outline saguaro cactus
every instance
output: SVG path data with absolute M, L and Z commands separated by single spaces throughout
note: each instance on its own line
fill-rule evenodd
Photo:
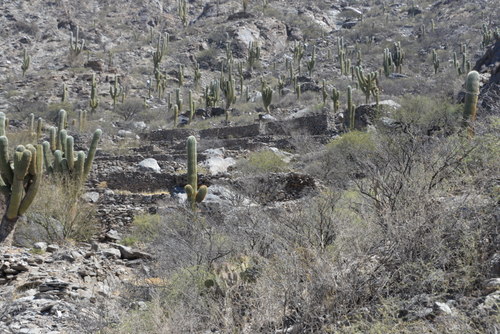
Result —
M 208 189 L 204 184 L 198 188 L 197 169 L 197 148 L 196 150 L 197 142 L 195 136 L 189 136 L 187 140 L 188 167 L 187 174 L 187 179 L 188 183 L 185 187 L 188 202 L 191 204 L 191 207 L 194 211 L 196 208 L 196 203 L 200 203 L 205 197 L 208 191 Z
M 377 83 L 377 79 L 378 73 L 374 71 L 365 75 L 363 70 L 361 69 L 363 68 L 356 66 L 355 71 L 358 81 L 360 89 L 362 90 L 365 95 L 365 99 L 367 104 L 369 101 L 370 95 L 373 95 L 375 98 L 376 90 L 378 90 Z
M 395 65 L 397 74 L 398 73 L 402 73 L 402 67 L 405 56 L 404 52 L 402 49 L 401 44 L 402 43 L 398 42 L 393 44 L 392 59 L 394 65 Z
M 349 116 L 349 127 L 352 131 L 354 129 L 355 125 L 355 105 L 353 104 L 352 97 L 352 87 L 350 86 L 348 86 L 347 95 L 347 101 L 348 103 L 347 112 Z
M 49 142 L 45 141 L 43 144 L 43 155 L 45 162 L 46 170 L 50 173 L 60 173 L 66 176 L 72 177 L 80 186 L 90 173 L 98 143 L 102 134 L 101 130 L 97 129 L 94 133 L 89 150 L 87 155 L 82 151 L 77 152 L 75 160 L 74 145 L 74 140 L 72 136 L 67 136 L 65 130 L 61 131 L 61 142 L 65 141 L 61 148 L 51 153 L 51 146 Z
M 269 113 L 269 107 L 271 103 L 272 99 L 273 90 L 266 84 L 264 84 L 262 88 L 261 95 L 262 93 L 262 99 L 266 113 Z
M 97 93 L 97 84 L 95 78 L 95 74 L 93 74 L 92 77 L 91 90 L 91 94 L 90 98 L 89 105 L 91 109 L 91 113 L 94 114 L 99 104 L 99 101 Z
M 479 73 L 476 71 L 470 71 L 467 76 L 465 85 L 466 89 L 465 96 L 465 101 L 463 117 L 463 126 L 468 128 L 467 129 L 468 138 L 472 138 L 474 135 L 474 123 L 476 119 L 477 113 L 477 104 L 479 92 Z
M 76 30 L 76 38 L 74 38 L 73 33 L 74 32 L 71 32 L 70 39 L 70 52 L 73 57 L 75 57 L 79 55 L 84 48 L 85 42 L 86 41 L 82 39 L 80 44 L 79 41 L 79 28 L 77 25 Z
M 23 58 L 22 64 L 21 67 L 23 73 L 23 77 L 24 77 L 27 70 L 29 69 L 31 57 L 28 54 L 26 49 L 24 49 Z
M 333 107 L 335 114 L 338 110 L 339 106 L 339 102 L 340 94 L 338 90 L 334 87 L 333 86 L 332 91 L 331 98 L 333 103 Z
M 37 193 L 42 179 L 43 156 L 41 144 L 34 146 L 30 144 L 26 146 L 18 145 L 13 157 L 13 165 L 10 164 L 8 149 L 8 139 L 4 136 L 0 136 L 0 162 L 1 184 L 0 189 L 7 199 L 7 208 L 0 224 L 0 243 L 4 243 L 11 234 L 19 217 L 23 215 L 32 203 Z

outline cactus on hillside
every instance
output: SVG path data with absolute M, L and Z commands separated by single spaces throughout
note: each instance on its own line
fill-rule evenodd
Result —
M 95 78 L 95 74 L 92 75 L 91 90 L 91 94 L 89 102 L 89 105 L 91 109 L 91 113 L 94 114 L 99 104 L 99 101 L 97 93 L 97 84 Z
M 435 49 L 433 49 L 432 52 L 432 60 L 434 69 L 434 73 L 437 74 L 440 65 L 440 61 L 437 53 Z
M 21 67 L 23 73 L 23 77 L 24 77 L 27 70 L 29 69 L 31 58 L 28 54 L 26 49 L 24 49 L 23 55 L 23 59 Z
M 262 99 L 264 107 L 266 113 L 269 113 L 269 107 L 272 101 L 272 97 L 273 91 L 267 84 L 263 84 L 261 93 L 262 95 Z
M 43 144 L 43 155 L 46 169 L 48 173 L 55 173 L 62 174 L 63 176 L 72 178 L 80 188 L 90 173 L 98 143 L 102 134 L 101 130 L 97 129 L 94 133 L 87 155 L 82 151 L 77 152 L 75 158 L 74 147 L 74 139 L 72 136 L 68 136 L 65 130 L 61 131 L 61 136 L 60 141 L 65 143 L 59 148 L 52 153 L 50 143 L 46 141 Z
M 377 81 L 378 73 L 374 71 L 365 75 L 361 67 L 356 67 L 355 70 L 356 76 L 358 80 L 359 87 L 365 95 L 365 100 L 367 104 L 371 95 L 375 97 L 376 90 L 378 90 Z
M 350 86 L 348 86 L 347 95 L 347 103 L 348 101 L 347 113 L 349 116 L 349 126 L 350 130 L 354 130 L 355 126 L 355 105 L 353 104 L 352 97 L 352 87 Z
M 83 51 L 85 44 L 85 40 L 82 39 L 80 44 L 79 41 L 79 28 L 77 25 L 76 30 L 76 38 L 74 38 L 73 32 L 71 32 L 70 39 L 70 54 L 72 57 L 76 57 Z
M 389 77 L 392 72 L 393 72 L 394 68 L 392 60 L 392 54 L 388 48 L 386 48 L 385 50 L 384 48 L 383 63 L 384 73 L 386 77 Z
M 187 181 L 188 183 L 185 187 L 188 202 L 191 204 L 191 207 L 194 211 L 196 208 L 196 203 L 200 203 L 205 197 L 208 191 L 208 189 L 204 184 L 198 188 L 197 165 L 197 144 L 195 136 L 189 136 L 187 140 L 187 152 L 188 158 L 187 165 Z
M 38 191 L 42 178 L 43 159 L 42 146 L 38 145 L 34 146 L 30 144 L 26 146 L 18 145 L 13 156 L 13 163 L 11 166 L 8 150 L 8 139 L 4 136 L 0 136 L 0 167 L 1 181 L 0 190 L 6 197 L 7 207 L 0 225 L 0 244 L 6 241 L 9 237 L 14 229 L 19 217 L 23 215 L 32 203 Z
M 121 94 L 122 93 L 122 89 L 120 85 L 118 83 L 118 78 L 115 74 L 114 82 L 112 86 L 111 85 L 109 91 L 111 96 L 113 100 L 113 107 L 115 110 L 116 106 L 116 103 L 118 98 Z
M 465 100 L 463 116 L 463 127 L 467 127 L 467 133 L 469 138 L 472 138 L 474 135 L 474 125 L 477 115 L 477 104 L 479 93 L 479 73 L 476 71 L 472 71 L 468 73 L 465 84 Z
M 393 49 L 391 54 L 392 56 L 392 61 L 396 69 L 397 74 L 398 73 L 402 73 L 402 66 L 404 61 L 405 55 L 404 51 L 402 50 L 401 43 L 399 42 L 395 42 L 393 46 Z
M 310 59 L 311 60 L 307 61 L 307 67 L 309 75 L 309 77 L 312 77 L 312 72 L 314 68 L 316 59 L 315 55 L 316 53 L 316 48 L 317 47 L 313 46 L 312 54 Z
M 260 60 L 261 54 L 260 52 L 261 50 L 257 43 L 249 42 L 248 49 L 248 54 L 247 61 L 249 69 L 252 70 L 257 62 Z
M 332 91 L 331 98 L 333 102 L 333 108 L 335 113 L 338 111 L 340 103 L 339 102 L 340 94 L 338 90 L 334 87 L 333 86 Z

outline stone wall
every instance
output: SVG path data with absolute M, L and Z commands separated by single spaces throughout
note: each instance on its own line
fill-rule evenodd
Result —
M 202 139 L 226 139 L 247 138 L 256 137 L 264 135 L 271 135 L 288 136 L 297 133 L 315 135 L 321 135 L 326 134 L 329 128 L 327 114 L 321 114 L 280 121 L 264 122 L 244 126 L 226 127 L 220 127 L 200 130 L 190 129 L 180 129 L 160 130 L 145 134 L 144 138 L 151 141 L 164 141 L 185 140 L 188 136 L 193 135 L 200 137 Z

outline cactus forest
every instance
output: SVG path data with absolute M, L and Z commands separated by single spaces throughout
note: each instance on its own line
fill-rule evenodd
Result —
M 0 258 L 0 333 L 233 333 L 389 333 L 500 333 L 499 145 L 500 141 L 500 9 L 497 1 L 293 0 L 87 0 L 4 0 L 0 2 Z

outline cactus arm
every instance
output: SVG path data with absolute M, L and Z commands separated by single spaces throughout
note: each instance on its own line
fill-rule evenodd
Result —
M 197 195 L 196 193 L 196 195 L 195 199 L 197 203 L 199 203 L 203 201 L 206 196 L 208 192 L 208 190 L 207 186 L 203 185 L 199 188 Z
M 65 151 L 65 156 L 67 160 L 69 170 L 72 171 L 73 171 L 74 167 L 74 140 L 72 136 L 67 136 L 66 140 Z
M 197 163 L 196 138 L 193 136 L 189 136 L 187 142 L 188 165 L 187 178 L 188 183 L 192 188 L 196 195 L 197 189 Z
M 84 152 L 80 150 L 77 154 L 77 158 L 75 162 L 73 172 L 73 176 L 76 182 L 80 184 L 83 180 L 84 172 L 84 168 L 86 156 Z
M 479 92 L 479 73 L 476 71 L 471 71 L 467 76 L 466 83 L 465 87 L 466 87 L 465 101 L 463 117 L 463 126 L 467 128 L 468 137 L 471 138 L 474 136 L 474 128 L 473 123 L 475 122 L 477 115 L 477 104 Z
M 32 154 L 30 150 L 25 149 L 23 146 L 19 145 L 16 150 L 14 154 L 14 177 L 12 185 L 12 191 L 9 204 L 6 215 L 8 220 L 12 220 L 16 219 L 19 215 L 19 209 L 22 199 L 24 195 L 24 178 L 28 171 L 31 159 Z
M 85 161 L 84 168 L 84 178 L 87 178 L 91 170 L 93 161 L 94 159 L 97 148 L 98 143 L 100 138 L 102 134 L 102 130 L 98 129 L 94 132 L 90 148 L 89 149 L 88 155 Z
M 8 151 L 8 141 L 7 137 L 1 135 L 0 140 L 0 174 L 6 186 L 10 186 L 12 184 L 13 180 L 13 173 L 10 165 Z
M 34 167 L 32 172 L 30 170 L 31 179 L 28 183 L 26 194 L 21 202 L 20 207 L 19 205 L 18 215 L 23 215 L 27 210 L 32 203 L 39 189 L 41 181 L 43 177 L 42 173 L 43 171 L 43 159 L 42 161 L 43 150 L 42 145 L 36 145 L 36 148 L 34 147 L 36 153 L 32 157 L 31 165 Z

